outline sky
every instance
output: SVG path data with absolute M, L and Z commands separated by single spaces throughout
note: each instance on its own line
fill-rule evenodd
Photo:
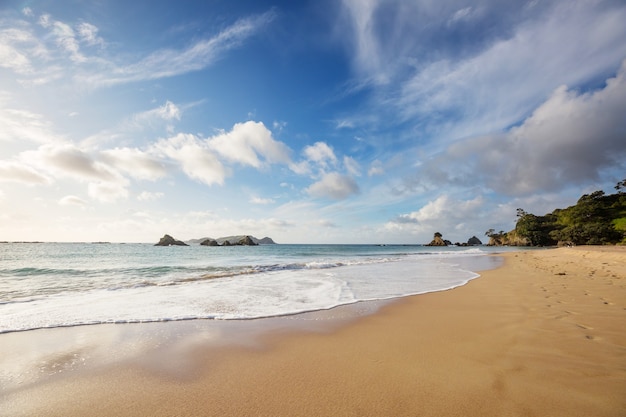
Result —
M 443 0 L 161 1 L 1 0 L 0 5 L 0 240 L 155 242 L 166 233 L 182 240 L 245 234 L 272 238 L 278 243 L 428 243 L 436 231 L 452 242 L 464 242 L 474 234 L 485 241 L 485 230 L 513 230 L 517 208 L 540 215 L 575 204 L 580 195 L 598 190 L 610 191 L 626 174 L 626 4 L 621 0 L 579 0 L 479 1 Z

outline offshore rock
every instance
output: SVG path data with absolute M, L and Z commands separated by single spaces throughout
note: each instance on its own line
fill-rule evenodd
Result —
M 153 246 L 190 246 L 188 245 L 182 241 L 174 239 L 173 237 L 167 234 L 166 234 Z
M 200 245 L 205 246 L 219 246 L 219 244 L 216 240 L 212 239 L 209 238 L 201 242 Z
M 428 244 L 425 246 L 447 246 L 446 240 L 445 242 L 442 238 L 443 237 L 437 236 L 435 236 L 433 240 Z
M 254 242 L 252 238 L 249 236 L 245 236 L 245 237 L 238 241 L 237 244 L 238 245 L 251 246 L 259 245 L 258 244 Z
M 470 245 L 482 245 L 482 242 L 476 236 L 472 236 L 468 241 L 467 244 Z

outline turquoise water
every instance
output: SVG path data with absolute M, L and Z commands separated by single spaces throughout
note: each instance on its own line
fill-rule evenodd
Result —
M 246 319 L 278 316 L 325 309 L 366 300 L 379 300 L 447 289 L 461 285 L 478 276 L 473 270 L 485 269 L 485 255 L 497 251 L 486 247 L 460 248 L 455 247 L 437 248 L 420 246 L 332 245 L 276 245 L 213 247 L 194 246 L 184 247 L 156 247 L 150 244 L 30 243 L 6 243 L 0 245 L 0 333 L 45 328 L 103 323 L 123 323 L 199 319 Z

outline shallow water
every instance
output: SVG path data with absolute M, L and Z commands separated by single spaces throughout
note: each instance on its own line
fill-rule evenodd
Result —
M 0 245 L 0 333 L 89 324 L 150 322 L 197 319 L 248 319 L 280 316 L 325 309 L 367 300 L 381 300 L 447 289 L 461 285 L 478 276 L 474 271 L 489 268 L 494 259 L 485 255 L 503 250 L 484 247 L 462 248 L 453 247 L 437 248 L 420 246 L 332 245 L 275 245 L 220 247 L 156 247 L 150 244 L 11 243 Z

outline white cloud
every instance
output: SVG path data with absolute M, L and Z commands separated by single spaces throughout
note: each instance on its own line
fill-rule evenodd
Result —
M 581 94 L 561 86 L 520 125 L 501 135 L 481 136 L 451 145 L 441 154 L 426 162 L 417 175 L 438 184 L 451 183 L 471 185 L 481 182 L 496 191 L 509 195 L 525 195 L 545 191 L 553 191 L 599 178 L 601 173 L 609 169 L 626 169 L 626 149 L 624 139 L 626 124 L 624 113 L 626 106 L 626 60 L 617 75 L 607 81 L 606 86 L 599 90 Z
M 101 155 L 104 161 L 109 164 L 131 176 L 138 179 L 151 180 L 153 181 L 164 177 L 167 173 L 164 162 L 148 153 L 135 148 L 116 148 L 108 150 L 102 151 Z
M 380 160 L 376 160 L 372 162 L 368 171 L 368 176 L 370 177 L 384 174 L 384 169 L 382 164 Z
M 337 159 L 332 148 L 324 142 L 316 142 L 314 145 L 306 147 L 303 152 L 308 160 L 316 163 L 326 169 L 329 163 L 336 166 Z
M 55 35 L 57 44 L 59 46 L 70 54 L 70 59 L 78 64 L 84 62 L 88 59 L 81 54 L 79 44 L 76 38 L 74 30 L 69 25 L 59 21 L 55 21 L 52 25 L 53 29 L 53 34 Z
M 29 56 L 29 50 L 35 42 L 30 33 L 21 29 L 12 28 L 0 30 L 0 68 L 6 68 L 11 70 L 18 74 L 28 74 L 32 73 L 32 65 Z
M 401 215 L 386 224 L 383 229 L 397 233 L 408 233 L 425 237 L 431 236 L 436 232 L 442 233 L 445 238 L 463 241 L 473 235 L 480 234 L 483 230 L 486 218 L 490 210 L 484 207 L 486 201 L 481 195 L 469 200 L 456 199 L 444 194 L 430 201 L 418 210 Z
M 342 120 L 337 120 L 335 121 L 337 129 L 350 128 L 350 129 L 355 127 L 355 124 L 353 120 L 347 119 L 340 119 Z
M 351 47 L 355 53 L 353 66 L 368 83 L 381 84 L 388 82 L 388 77 L 385 71 L 383 50 L 377 32 L 376 18 L 375 14 L 378 9 L 380 1 L 375 0 L 343 0 L 344 13 L 349 17 L 347 22 L 353 32 Z
M 0 96 L 0 141 L 25 141 L 41 143 L 48 143 L 54 141 L 60 140 L 60 136 L 53 132 L 52 124 L 42 115 L 27 110 L 10 108 L 5 107 L 3 101 L 3 97 Z
M 149 110 L 136 113 L 128 117 L 116 126 L 112 128 L 105 129 L 97 133 L 90 136 L 81 142 L 84 146 L 100 147 L 103 143 L 123 139 L 131 140 L 137 133 L 151 130 L 155 131 L 155 135 L 173 134 L 175 123 L 181 120 L 183 112 L 179 106 L 172 102 L 168 101 L 163 105 Z
M 274 200 L 270 198 L 263 198 L 254 196 L 250 200 L 249 199 L 250 203 L 260 205 L 266 205 L 275 203 L 275 200 Z
M 192 134 L 179 134 L 174 137 L 165 140 L 161 140 L 154 145 L 153 151 L 169 158 L 178 163 L 187 176 L 208 185 L 217 184 L 222 185 L 229 172 L 220 161 L 212 150 L 208 149 L 206 142 L 200 140 Z
M 179 107 L 175 104 L 167 100 L 164 105 L 155 109 L 140 113 L 134 116 L 134 120 L 138 122 L 149 122 L 154 119 L 167 121 L 171 121 L 175 120 L 180 121 L 181 117 L 181 111 Z
M 96 45 L 104 46 L 104 40 L 97 35 L 99 30 L 96 26 L 86 22 L 81 22 L 77 27 L 77 29 L 82 41 L 91 46 Z
M 26 16 L 31 17 L 33 16 L 33 12 L 31 8 L 29 7 L 24 7 L 22 10 L 23 15 Z
M 89 196 L 95 200 L 102 202 L 109 203 L 115 202 L 120 199 L 126 199 L 128 196 L 128 191 L 124 184 L 105 182 L 96 182 L 88 184 L 88 192 Z
M 501 130 L 517 122 L 544 99 L 546 94 L 561 84 L 576 85 L 612 68 L 626 55 L 626 25 L 622 25 L 626 18 L 626 8 L 594 7 L 596 2 L 577 1 L 558 4 L 541 18 L 524 22 L 513 28 L 512 36 L 498 40 L 476 54 L 461 60 L 445 59 L 422 65 L 402 87 L 402 95 L 396 102 L 396 107 L 405 120 L 424 118 L 423 122 L 427 127 L 431 122 L 442 123 L 436 116 L 442 114 L 452 117 L 449 126 L 439 127 L 439 133 L 453 139 Z
M 39 17 L 38 21 L 39 25 L 45 28 L 49 28 L 50 27 L 52 23 L 50 22 L 51 16 L 48 14 L 43 14 Z
M 361 175 L 359 163 L 354 159 L 353 158 L 348 156 L 344 156 L 344 165 L 345 167 L 347 172 L 352 176 L 359 176 Z
M 81 46 L 105 46 L 106 42 L 98 33 L 98 27 L 88 22 L 80 22 L 76 25 L 57 20 L 48 14 L 41 15 L 36 23 L 47 31 L 49 35 L 40 36 L 33 26 L 22 21 L 9 22 L 21 29 L 0 30 L 0 65 L 9 68 L 25 77 L 21 82 L 25 85 L 41 84 L 60 78 L 92 88 L 110 85 L 169 77 L 203 69 L 218 61 L 227 52 L 238 47 L 273 21 L 276 14 L 271 10 L 265 13 L 240 19 L 212 37 L 198 40 L 185 49 L 163 49 L 154 51 L 138 61 L 129 62 L 128 56 L 107 58 L 101 55 L 89 54 L 89 50 L 82 51 Z M 25 13 L 30 18 L 32 9 Z M 45 55 L 45 60 L 35 59 Z
M 451 25 L 464 20 L 470 20 L 472 17 L 475 12 L 476 14 L 476 12 L 473 7 L 469 6 L 461 9 L 458 9 L 452 16 L 448 22 L 449 25 Z
M 335 200 L 339 200 L 344 199 L 359 192 L 359 188 L 356 182 L 350 177 L 335 172 L 331 172 L 323 175 L 321 179 L 306 189 L 307 193 L 314 197 L 334 199 Z
M 283 131 L 287 126 L 287 122 L 283 121 L 274 121 L 272 126 L 273 126 L 274 131 L 278 132 L 279 133 Z
M 49 144 L 40 146 L 37 150 L 24 152 L 19 156 L 22 160 L 27 161 L 40 168 L 54 173 L 57 175 L 72 177 L 81 181 L 90 181 L 95 180 L 109 182 L 115 182 L 120 179 L 120 175 L 109 166 L 94 159 L 91 155 L 72 144 Z
M 239 46 L 248 38 L 254 35 L 274 19 L 276 14 L 272 11 L 241 19 L 211 38 L 199 40 L 187 48 L 182 50 L 169 49 L 156 51 L 138 62 L 121 66 L 115 66 L 115 70 L 108 72 L 99 72 L 80 76 L 81 81 L 97 86 L 102 85 L 111 85 L 130 82 L 155 79 L 174 76 L 205 68 L 217 61 L 226 52 Z
M 333 222 L 327 219 L 321 219 L 317 221 L 317 223 L 320 227 L 327 228 L 337 228 L 338 226 Z
M 0 161 L 0 182 L 4 181 L 18 182 L 28 184 L 48 184 L 52 182 L 50 178 L 34 169 L 21 163 L 17 162 Z
M 70 206 L 72 205 L 79 206 L 83 207 L 87 205 L 86 201 L 76 196 L 72 195 L 69 195 L 62 198 L 58 201 L 58 204 L 62 206 Z
M 208 143 L 211 149 L 218 153 L 223 157 L 230 161 L 258 168 L 271 163 L 277 163 L 290 164 L 290 150 L 284 143 L 274 140 L 271 133 L 262 122 L 246 121 L 248 122 L 235 124 L 230 132 L 221 134 L 209 139 Z

